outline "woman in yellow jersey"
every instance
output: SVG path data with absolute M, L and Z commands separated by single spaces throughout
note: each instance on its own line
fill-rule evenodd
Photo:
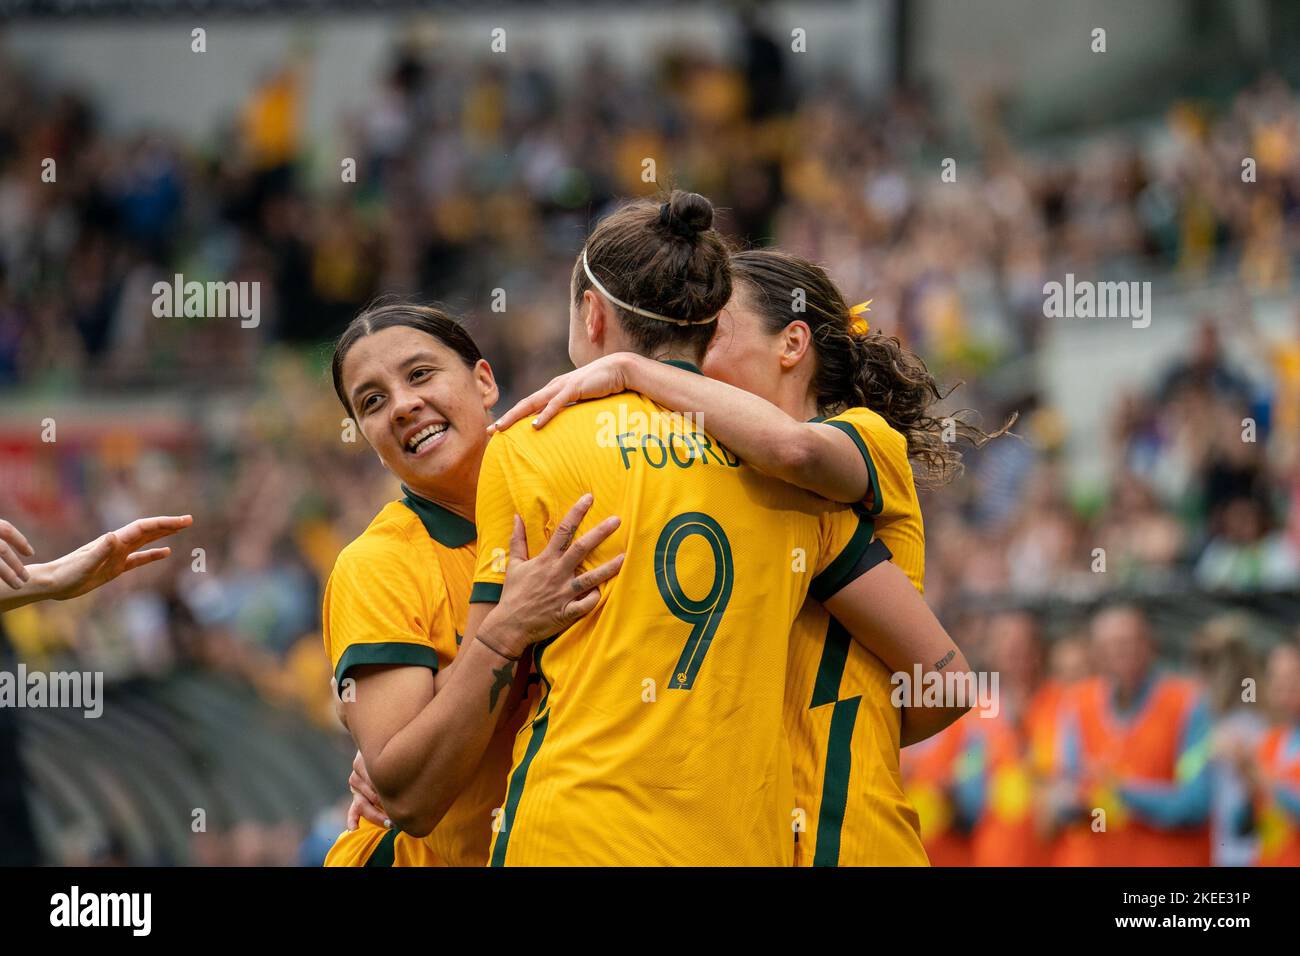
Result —
M 592 505 L 587 495 L 560 521 L 550 544 L 529 562 L 520 532 L 505 543 L 514 561 L 499 604 L 469 640 L 464 640 L 471 575 L 478 551 L 473 516 L 488 415 L 499 394 L 490 368 L 470 336 L 450 317 L 432 308 L 396 302 L 369 309 L 354 320 L 337 343 L 332 374 L 337 395 L 386 469 L 402 482 L 404 498 L 387 504 L 362 535 L 341 551 L 324 595 L 323 633 L 347 724 L 368 769 L 369 794 L 397 826 L 366 824 L 342 834 L 327 859 L 327 865 L 482 865 L 504 791 L 513 731 L 510 720 L 520 700 L 524 675 L 515 669 L 528 645 L 559 631 L 592 609 L 599 597 L 598 586 L 618 572 L 619 557 L 579 576 L 574 569 L 618 524 L 609 518 L 579 541 L 570 533 Z
M 782 715 L 790 627 L 809 593 L 823 600 L 853 637 L 877 650 L 893 669 L 966 671 L 965 661 L 902 572 L 879 556 L 887 553 L 855 514 L 845 545 L 846 512 L 747 466 L 709 430 L 633 392 L 611 395 L 572 406 L 548 430 L 502 429 L 486 451 L 478 513 L 484 549 L 508 530 L 504 512 L 519 511 L 531 536 L 540 536 L 564 493 L 584 481 L 628 519 L 618 535 L 592 556 L 626 546 L 628 565 L 591 615 L 537 651 L 537 667 L 546 689 L 517 741 L 501 829 L 493 840 L 492 864 L 790 864 L 806 809 L 780 783 L 790 766 Z M 710 227 L 713 208 L 700 196 L 675 192 L 666 203 L 631 202 L 594 229 L 574 268 L 569 355 L 580 366 L 625 350 L 694 372 L 732 290 L 725 247 Z M 500 577 L 479 555 L 469 628 L 495 601 Z M 962 704 L 947 701 L 913 717 L 920 738 L 965 712 Z M 817 690 L 833 693 L 831 661 Z
M 960 454 L 939 436 L 943 423 L 927 411 L 941 394 L 922 362 L 893 339 L 870 334 L 865 320 L 854 313 L 821 267 L 805 259 L 772 250 L 755 250 L 732 255 L 735 290 L 702 366 L 710 381 L 629 353 L 612 354 L 558 378 L 511 409 L 496 425 L 503 428 L 530 414 L 539 429 L 567 404 L 631 388 L 678 412 L 700 412 L 709 431 L 761 471 L 835 501 L 862 503 L 897 564 L 920 593 L 924 578 L 924 531 L 909 457 L 923 462 L 929 478 L 941 483 L 957 470 Z M 899 768 L 899 745 L 924 739 L 942 727 L 932 713 L 893 706 L 889 670 L 878 657 L 853 641 L 816 601 L 809 600 L 792 630 L 785 717 L 794 757 L 796 796 L 806 813 L 797 862 L 813 865 L 925 865 L 916 813 L 902 789 Z M 959 421 L 957 433 L 978 444 L 987 436 Z

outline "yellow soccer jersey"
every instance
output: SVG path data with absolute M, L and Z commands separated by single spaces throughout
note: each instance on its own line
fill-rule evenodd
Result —
M 455 658 L 465 629 L 471 578 L 477 553 L 475 524 L 405 489 L 407 497 L 387 504 L 363 533 L 340 553 L 325 589 L 322 620 L 325 646 L 342 694 L 349 670 L 363 664 L 403 664 L 428 667 L 436 672 Z M 493 811 L 502 805 L 517 719 L 498 729 L 474 777 L 429 836 L 418 838 L 363 822 L 358 830 L 341 834 L 327 858 L 327 866 L 419 865 L 484 866 L 493 825 Z
M 899 767 L 901 715 L 891 703 L 890 673 L 884 662 L 856 643 L 816 600 L 808 600 L 792 628 L 785 716 L 792 751 L 798 818 L 803 825 L 796 853 L 798 865 L 929 865 L 921 843 L 918 816 L 904 792 Z M 867 464 L 872 494 L 867 511 L 874 516 L 876 536 L 888 547 L 895 563 L 922 592 L 924 573 L 924 532 L 904 436 L 867 408 L 853 408 L 826 421 L 854 438 Z
M 627 392 L 569 407 L 542 431 L 520 424 L 492 438 L 481 469 L 478 501 L 480 552 L 471 602 L 499 598 L 514 514 L 523 516 L 531 555 L 543 547 L 567 509 L 588 490 L 595 502 L 580 532 L 613 513 L 623 524 L 588 559 L 592 567 L 626 551 L 622 573 L 604 588 L 596 610 L 533 652 L 544 693 L 517 739 L 502 823 L 491 848 L 492 865 L 792 865 L 793 859 L 791 765 L 781 714 L 790 627 L 808 591 L 828 597 L 879 558 L 868 524 L 847 508 L 827 511 L 825 502 L 747 467 L 687 416 L 669 411 L 636 393 Z
M 906 437 L 888 424 L 880 415 L 864 407 L 855 407 L 823 421 L 828 425 L 841 430 L 855 441 L 867 465 L 871 487 L 871 501 L 866 504 L 867 512 L 874 520 L 876 534 L 890 550 L 893 562 L 906 574 L 919 592 L 924 593 L 925 536 L 919 502 L 907 449 Z
M 343 831 L 329 850 L 324 863 L 325 867 L 416 867 L 445 865 L 434 851 L 429 837 L 421 838 L 402 832 L 394 827 L 385 829 L 363 818 L 356 831 Z

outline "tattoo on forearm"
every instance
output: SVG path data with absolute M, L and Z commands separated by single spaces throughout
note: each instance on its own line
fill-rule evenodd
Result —
M 935 669 L 937 670 L 942 669 L 955 658 L 955 650 L 950 650 L 944 657 L 935 664 Z
M 495 711 L 500 692 L 504 688 L 509 687 L 512 682 L 515 671 L 515 662 L 510 662 L 498 669 L 492 671 L 495 679 L 490 691 L 489 713 Z

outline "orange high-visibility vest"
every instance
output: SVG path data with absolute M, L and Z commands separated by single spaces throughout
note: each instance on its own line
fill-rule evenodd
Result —
M 1174 784 L 1185 726 L 1198 700 L 1196 684 L 1182 677 L 1158 676 L 1139 712 L 1125 722 L 1113 713 L 1110 683 L 1096 677 L 1082 684 L 1074 702 L 1084 766 L 1117 777 L 1122 781 Z M 1085 805 L 1106 810 L 1106 830 L 1094 831 L 1088 822 L 1072 828 L 1069 865 L 1127 866 L 1208 866 L 1210 862 L 1209 823 L 1171 830 L 1156 829 L 1135 818 L 1118 797 L 1094 786 L 1085 788 Z
M 1287 726 L 1271 728 L 1258 746 L 1257 757 L 1267 790 L 1256 806 L 1259 847 L 1258 866 L 1300 867 L 1300 828 L 1289 812 L 1277 804 L 1272 795 L 1272 788 L 1280 784 L 1300 792 L 1300 754 L 1285 754 L 1285 746 L 1294 728 Z
M 1039 833 L 1035 819 L 1037 792 L 1044 776 L 1050 772 L 1054 756 L 1052 741 L 1060 695 L 1060 685 L 1050 684 L 1041 688 L 1032 698 L 1022 719 L 1017 723 L 1001 713 L 995 718 L 974 720 L 974 727 L 985 740 L 985 798 L 983 812 L 971 835 L 974 866 L 1047 866 L 1050 860 L 1048 844 Z
M 933 867 L 969 866 L 973 864 L 970 834 L 959 830 L 954 824 L 956 810 L 948 790 L 956 779 L 959 760 L 967 748 L 967 723 L 976 718 L 968 714 L 929 739 L 902 750 L 904 788 L 920 819 L 922 843 Z

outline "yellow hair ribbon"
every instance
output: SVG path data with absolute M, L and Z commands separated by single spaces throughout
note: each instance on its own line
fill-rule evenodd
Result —
M 870 311 L 870 307 L 872 300 L 867 300 L 854 306 L 849 311 L 850 321 L 850 333 L 856 335 L 865 335 L 871 330 L 868 321 L 862 316 Z

